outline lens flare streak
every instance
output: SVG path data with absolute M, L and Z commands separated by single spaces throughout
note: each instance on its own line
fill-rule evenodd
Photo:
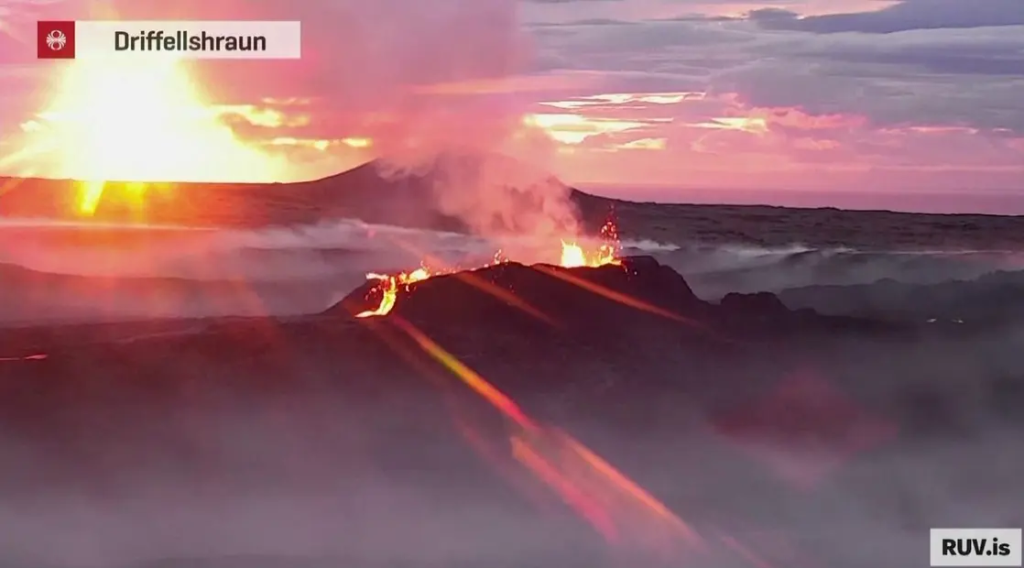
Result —
M 393 323 L 413 340 L 419 347 L 500 412 L 512 429 L 509 440 L 513 458 L 551 489 L 611 544 L 619 544 L 624 534 L 634 535 L 631 544 L 656 548 L 656 552 L 671 553 L 685 546 L 695 549 L 703 549 L 703 541 L 697 533 L 663 504 L 610 464 L 567 434 L 536 423 L 510 398 L 410 323 L 394 316 Z
M 39 361 L 44 360 L 48 358 L 48 354 L 35 354 L 21 357 L 0 357 L 0 362 L 10 362 L 33 361 Z

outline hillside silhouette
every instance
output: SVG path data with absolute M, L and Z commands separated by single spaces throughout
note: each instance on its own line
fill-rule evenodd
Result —
M 466 226 L 460 220 L 438 210 L 436 198 L 437 170 L 387 175 L 391 169 L 380 161 L 372 161 L 341 173 L 312 181 L 285 183 L 154 183 L 148 184 L 143 203 L 127 182 L 108 182 L 94 212 L 88 215 L 80 210 L 80 194 L 75 181 L 38 178 L 0 178 L 0 216 L 16 218 L 36 218 L 212 227 L 251 227 L 298 224 L 334 219 L 355 219 L 370 223 L 450 231 L 466 231 Z M 566 191 L 581 210 L 590 213 L 611 201 L 566 187 Z M 475 160 L 459 157 L 438 159 L 434 165 L 459 163 L 458 169 Z
M 439 210 L 435 197 L 436 175 L 429 170 L 384 177 L 387 163 L 375 160 L 341 173 L 313 181 L 286 183 L 153 183 L 141 202 L 125 183 L 110 182 L 93 215 L 79 211 L 79 195 L 74 181 L 37 178 L 0 177 L 0 218 L 31 218 L 73 221 L 229 228 L 302 225 L 335 219 L 357 219 L 368 223 L 461 232 L 468 230 L 464 222 Z M 795 244 L 885 249 L 928 247 L 1011 249 L 1024 245 L 1024 218 L 1012 216 L 933 214 L 762 206 L 673 204 L 630 201 L 599 196 L 568 185 L 565 190 L 586 231 L 596 233 L 612 208 L 620 222 L 620 230 L 631 236 L 677 245 L 685 242 L 780 246 Z

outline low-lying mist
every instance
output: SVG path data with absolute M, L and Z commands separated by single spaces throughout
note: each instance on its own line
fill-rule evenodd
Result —
M 320 312 L 360 285 L 367 273 L 414 269 L 425 263 L 435 269 L 477 267 L 493 262 L 495 254 L 528 263 L 558 263 L 561 245 L 559 236 L 474 235 L 403 228 L 342 219 L 313 225 L 243 230 L 85 226 L 38 222 L 9 222 L 0 227 L 0 236 L 10 239 L 0 244 L 0 273 L 6 298 L 0 310 L 1 322 L 76 321 L 93 318 L 294 315 Z M 623 255 L 652 255 L 681 273 L 700 297 L 715 301 L 729 292 L 749 293 L 810 286 L 868 284 L 886 279 L 915 284 L 932 284 L 955 280 L 972 280 L 992 271 L 1024 269 L 1020 253 L 1005 251 L 871 251 L 800 246 L 671 245 L 625 235 L 622 244 Z M 584 244 L 600 242 L 583 237 Z
M 435 270 L 474 268 L 492 263 L 499 249 L 503 257 L 530 263 L 558 263 L 562 246 L 559 236 L 478 236 L 365 223 L 357 220 L 340 220 L 313 225 L 245 230 L 212 230 L 177 228 L 141 228 L 23 223 L 0 228 L 0 237 L 7 233 L 18 242 L 4 242 L 0 248 L 0 275 L 8 298 L 0 307 L 0 321 L 20 322 L 137 317 L 177 317 L 291 315 L 316 313 L 328 308 L 364 282 L 366 273 L 411 270 L 425 264 Z M 674 248 L 650 242 L 625 241 L 624 248 L 631 251 L 658 252 Z M 585 246 L 600 244 L 600 239 L 583 236 L 578 239 Z
M 659 563 L 664 560 L 606 544 L 535 478 L 496 463 L 511 452 L 491 414 L 454 412 L 446 396 L 411 369 L 346 356 L 344 342 L 310 342 L 291 350 L 287 366 L 251 359 L 249 352 L 168 346 L 173 362 L 144 378 L 128 359 L 117 366 L 39 363 L 5 391 L 0 456 L 6 474 L 0 482 L 0 565 L 584 565 L 623 562 Z M 688 565 L 904 566 L 926 563 L 928 528 L 943 526 L 1014 527 L 1024 524 L 1024 502 L 1019 489 L 1024 463 L 1017 449 L 1024 437 L 1017 414 L 1024 406 L 1024 363 L 1019 356 L 1024 330 L 909 340 L 834 337 L 814 343 L 784 343 L 725 358 L 705 358 L 685 349 L 653 367 L 588 356 L 537 358 L 538 366 L 555 361 L 566 379 L 537 381 L 534 367 L 481 357 L 467 360 L 536 417 L 573 435 L 669 506 L 711 544 L 706 554 L 683 547 L 670 563 Z M 49 382 L 52 390 L 35 398 L 26 391 L 69 369 L 77 373 L 74 381 Z M 491 459 L 458 431 L 467 426 L 489 442 Z M 653 369 L 675 386 L 651 386 L 643 375 Z M 143 345 L 125 347 L 126 359 Z M 635 534 L 651 527 L 631 524 Z

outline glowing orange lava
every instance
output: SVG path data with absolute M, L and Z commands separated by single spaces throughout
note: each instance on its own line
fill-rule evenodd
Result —
M 562 241 L 562 249 L 560 261 L 560 265 L 565 268 L 592 267 L 599 267 L 607 265 L 620 265 L 621 261 L 618 256 L 620 249 L 620 242 L 617 227 L 613 218 L 609 217 L 602 227 L 600 234 L 603 241 L 600 247 L 593 254 L 587 254 L 585 250 L 575 242 Z
M 559 265 L 565 268 L 598 267 L 609 265 L 620 265 L 621 261 L 618 255 L 620 251 L 620 242 L 616 225 L 613 217 L 609 217 L 600 232 L 602 243 L 596 250 L 589 252 L 575 241 L 561 240 L 562 246 Z M 424 264 L 418 269 L 393 275 L 374 273 L 366 274 L 367 280 L 377 280 L 378 284 L 370 291 L 372 295 L 380 294 L 380 301 L 377 308 L 359 313 L 355 316 L 362 319 L 373 316 L 385 316 L 394 308 L 400 291 L 409 289 L 410 285 L 439 274 L 455 273 L 459 270 L 431 271 Z M 494 255 L 493 265 L 509 262 L 509 258 L 499 249 Z
M 381 294 L 381 299 L 377 308 L 359 313 L 357 317 L 361 318 L 387 315 L 393 308 L 396 303 L 399 289 L 408 289 L 409 285 L 429 278 L 433 274 L 425 267 L 421 267 L 411 272 L 390 275 L 371 273 L 367 274 L 367 279 L 380 281 L 372 292 Z
M 560 265 L 565 268 L 592 267 L 598 267 L 610 264 L 620 264 L 613 251 L 606 251 L 604 246 L 596 252 L 588 255 L 584 249 L 575 242 L 570 242 L 562 241 L 562 251 L 560 261 Z

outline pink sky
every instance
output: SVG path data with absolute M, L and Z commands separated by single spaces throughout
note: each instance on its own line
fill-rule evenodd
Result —
M 280 161 L 272 179 L 300 180 L 341 171 L 371 158 L 453 146 L 500 150 L 536 161 L 571 183 L 707 188 L 899 191 L 1024 190 L 1024 17 L 1016 0 L 987 0 L 986 8 L 958 0 L 789 0 L 738 2 L 718 0 L 378 0 L 154 1 L 0 0 L 0 154 L 3 173 L 64 176 L 50 150 L 21 155 L 67 64 L 35 61 L 35 20 L 119 17 L 130 19 L 282 19 L 303 21 L 304 56 L 300 61 L 189 65 L 204 102 L 239 141 Z M 179 179 L 217 179 L 205 173 L 179 175 Z

